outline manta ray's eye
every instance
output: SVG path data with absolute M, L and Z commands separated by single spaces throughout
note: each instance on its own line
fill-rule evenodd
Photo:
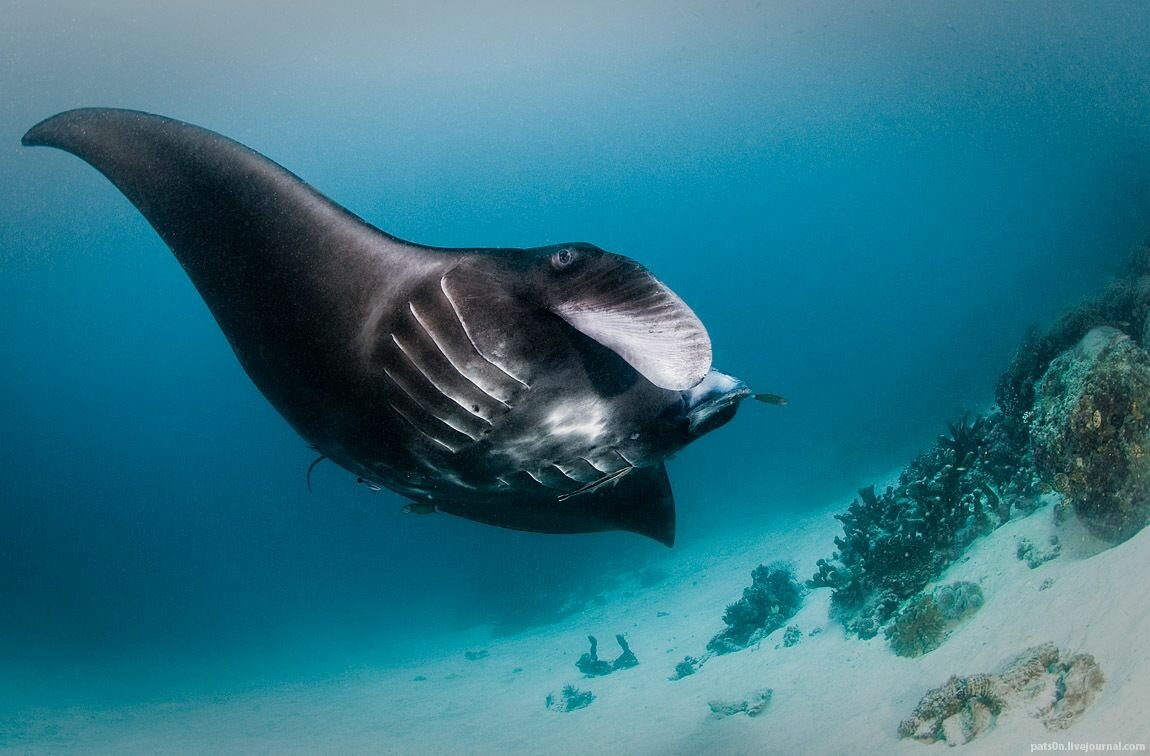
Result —
M 551 266 L 557 270 L 562 270 L 568 268 L 575 262 L 577 255 L 576 251 L 572 248 L 562 248 L 551 255 Z

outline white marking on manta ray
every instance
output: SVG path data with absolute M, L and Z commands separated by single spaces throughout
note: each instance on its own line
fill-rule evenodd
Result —
M 586 477 L 578 478 L 573 471 L 580 469 L 578 465 L 573 463 L 565 464 L 557 463 L 553 463 L 556 468 L 568 478 L 582 486 L 589 482 Z M 602 472 L 592 466 L 587 461 L 587 465 L 597 472 Z M 586 462 L 585 458 L 583 461 Z
M 505 407 L 510 408 L 509 404 L 500 399 L 493 393 L 493 389 L 482 385 L 480 376 L 469 375 L 464 369 L 448 352 L 443 346 L 430 326 L 418 312 L 413 303 L 409 301 L 408 305 L 411 312 L 416 321 L 439 351 L 452 367 L 456 370 L 458 374 L 474 386 L 482 393 Z M 466 409 L 466 405 L 453 397 L 450 397 Z
M 440 286 L 465 334 L 478 355 L 489 363 L 512 379 L 529 389 L 530 385 L 509 371 L 504 367 L 492 359 L 480 349 L 462 315 L 458 306 L 452 297 L 446 286 L 446 274 L 440 278 Z
M 422 404 L 408 388 L 388 369 L 384 368 L 385 375 L 414 403 L 419 407 L 424 408 Z M 479 438 L 473 435 L 463 428 L 459 427 L 447 418 L 442 418 L 429 412 L 427 413 L 431 416 L 449 427 L 474 441 Z
M 454 454 L 459 451 L 453 448 L 443 441 L 429 434 L 420 428 L 416 423 L 394 404 L 389 402 L 388 406 L 395 412 L 415 430 L 420 434 L 430 440 L 438 444 Z
M 549 436 L 582 436 L 589 446 L 594 446 L 606 431 L 606 414 L 601 402 L 587 403 L 562 405 L 552 410 L 544 419 L 543 426 L 544 433 Z
M 605 470 L 598 466 L 594 464 L 591 460 L 586 457 L 581 457 L 579 458 L 588 463 L 591 467 L 601 473 L 607 473 L 610 471 Z
M 392 340 L 408 360 L 440 394 L 454 403 L 467 413 L 489 425 L 493 425 L 490 421 L 472 410 L 462 401 L 451 394 L 446 389 L 433 379 L 429 373 L 394 333 L 390 335 Z M 446 418 L 439 418 L 445 423 L 476 440 L 475 436 L 457 427 Z
M 583 482 L 574 477 L 566 470 L 558 464 L 553 463 L 551 466 L 557 470 L 565 477 L 569 479 L 574 482 L 582 484 Z

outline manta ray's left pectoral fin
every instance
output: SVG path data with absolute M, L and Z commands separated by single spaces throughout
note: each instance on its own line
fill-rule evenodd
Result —
M 664 464 L 660 463 L 656 466 L 639 468 L 623 468 L 630 472 L 611 480 L 609 485 L 602 485 L 585 494 L 568 499 L 564 503 L 575 508 L 585 507 L 588 513 L 601 518 L 606 525 L 605 529 L 620 529 L 649 537 L 669 547 L 674 546 L 676 518 L 674 498 Z
M 675 543 L 675 505 L 665 466 L 661 463 L 652 467 L 627 468 L 630 472 L 616 479 L 613 485 L 604 485 L 587 492 L 561 500 L 518 499 L 514 497 L 503 497 L 496 501 L 483 503 L 436 501 L 436 510 L 488 524 L 521 531 L 562 534 L 623 530 L 649 537 L 669 547 Z

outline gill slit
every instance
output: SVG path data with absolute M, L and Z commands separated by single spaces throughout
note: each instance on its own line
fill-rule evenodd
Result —
M 520 384 L 524 387 L 529 389 L 530 385 L 512 373 L 485 354 L 480 349 L 461 314 L 460 310 L 446 287 L 446 274 L 440 278 L 440 287 L 448 301 L 464 333 L 467 337 L 476 353 L 483 359 L 512 379 Z

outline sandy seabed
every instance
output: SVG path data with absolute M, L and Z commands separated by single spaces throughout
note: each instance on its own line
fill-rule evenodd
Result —
M 788 521 L 737 546 L 710 545 L 669 552 L 664 581 L 642 590 L 633 581 L 601 604 L 546 628 L 495 641 L 466 632 L 440 656 L 385 670 L 363 670 L 318 683 L 269 687 L 241 695 L 122 707 L 43 710 L 23 714 L 0 747 L 14 752 L 151 753 L 606 754 L 938 754 L 952 749 L 898 738 L 898 727 L 928 689 L 941 685 L 952 675 L 994 671 L 1022 649 L 1052 641 L 1066 652 L 1093 654 L 1107 680 L 1096 700 L 1069 729 L 1053 732 L 1021 709 L 1003 712 L 992 729 L 956 751 L 999 754 L 1030 753 L 1037 744 L 1150 744 L 1150 527 L 1124 544 L 1106 550 L 1074 521 L 1056 527 L 1050 506 L 1012 521 L 980 541 L 938 581 L 971 580 L 982 586 L 986 604 L 937 650 L 912 660 L 893 655 L 882 636 L 866 641 L 849 638 L 828 615 L 830 590 L 812 590 L 792 623 L 804 632 L 800 644 L 783 647 L 781 629 L 749 649 L 710 659 L 695 675 L 674 681 L 668 679 L 683 656 L 702 656 L 708 639 L 722 628 L 722 609 L 740 596 L 757 564 L 790 561 L 800 578 L 813 574 L 816 560 L 829 556 L 839 529 L 834 508 Z M 625 633 L 641 665 L 603 677 L 586 679 L 574 667 L 590 633 L 598 637 L 603 658 L 616 656 L 615 633 Z M 740 700 L 764 688 L 773 689 L 772 701 L 762 715 L 716 717 L 707 704 L 713 700 Z M 1016 556 L 1018 538 L 1044 545 L 1055 532 L 1063 545 L 1061 556 L 1033 570 Z M 544 699 L 570 683 L 595 694 L 592 705 L 569 713 L 548 710 Z M 486 657 L 468 661 L 465 649 L 484 649 Z

